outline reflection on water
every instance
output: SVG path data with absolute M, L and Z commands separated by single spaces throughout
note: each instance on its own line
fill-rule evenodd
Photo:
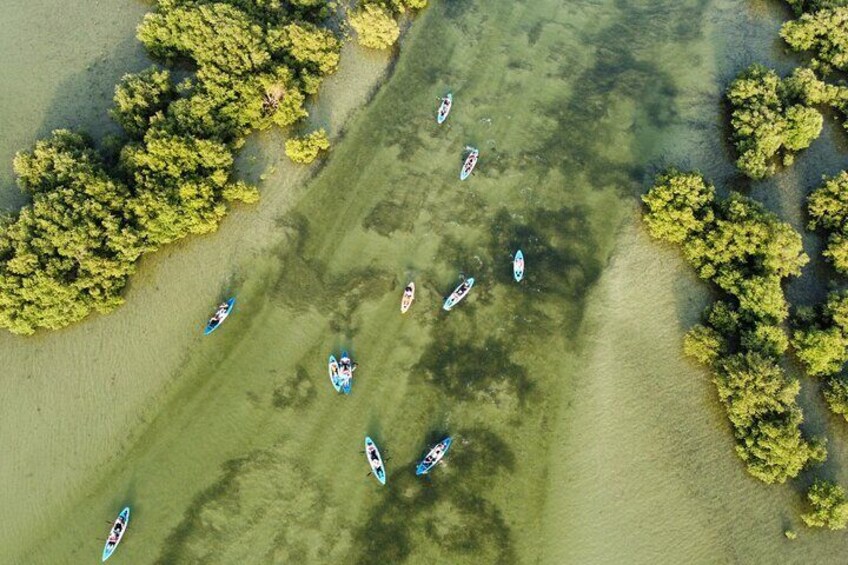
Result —
M 674 254 L 655 245 L 639 230 L 635 198 L 654 169 L 666 163 L 698 167 L 722 181 L 735 174 L 721 144 L 720 93 L 738 65 L 727 53 L 774 55 L 768 49 L 782 11 L 750 0 L 536 0 L 532 1 L 436 1 L 413 26 L 393 76 L 346 133 L 318 177 L 300 189 L 307 173 L 279 162 L 280 134 L 258 135 L 240 160 L 244 173 L 267 172 L 260 209 L 236 211 L 213 236 L 180 243 L 144 264 L 125 305 L 114 315 L 33 340 L 0 339 L 0 346 L 12 351 L 11 403 L 49 408 L 49 417 L 2 416 L 33 444 L 53 436 L 63 443 L 35 450 L 4 434 L 2 444 L 20 446 L 21 460 L 0 470 L 25 493 L 43 478 L 61 504 L 67 527 L 45 541 L 35 555 L 46 562 L 89 559 L 101 519 L 123 503 L 132 503 L 137 522 L 122 550 L 132 562 L 371 562 L 534 563 L 777 561 L 832 557 L 844 548 L 841 537 L 806 531 L 792 544 L 781 537 L 784 527 L 798 527 L 795 486 L 765 488 L 747 476 L 732 452 L 733 441 L 708 381 L 679 355 L 682 332 L 698 317 L 705 291 Z M 386 61 L 347 56 L 358 62 L 334 82 L 342 116 L 362 100 Z M 326 354 L 348 348 L 360 364 L 351 397 L 335 396 L 326 376 Z M 239 293 L 239 309 L 213 339 L 201 340 L 195 330 L 219 294 Z M 443 465 L 422 481 L 412 467 L 430 442 L 449 433 L 456 441 Z M 387 459 L 388 485 L 377 486 L 359 449 L 365 434 L 376 436 Z M 439 307 L 462 273 L 478 281 L 468 298 L 450 313 Z M 466 144 L 481 148 L 478 170 L 463 184 L 456 178 Z M 26 512 L 18 495 L 11 506 L 30 524 L 46 524 L 47 496 Z M 439 95 L 453 91 L 455 107 L 443 127 L 433 119 Z M 416 303 L 405 317 L 397 312 L 402 288 L 412 278 L 418 287 Z M 519 285 L 510 278 L 511 253 L 524 249 L 528 277 Z M 98 458 L 95 450 L 117 445 L 120 457 Z M 3 540 L 17 556 L 35 545 Z M 339 118 L 321 105 L 316 120 Z M 116 427 L 113 435 L 98 433 L 104 422 Z M 70 469 L 59 474 L 51 467 L 62 461 Z

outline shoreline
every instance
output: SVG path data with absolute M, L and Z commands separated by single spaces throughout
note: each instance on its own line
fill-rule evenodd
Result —
M 57 461 L 76 460 L 61 473 L 53 473 L 42 465 L 26 474 L 10 458 L 0 468 L 0 479 L 19 496 L 10 495 L 4 509 L 12 525 L 0 541 L 0 555 L 4 546 L 29 547 L 11 540 L 34 539 L 48 528 L 47 515 L 70 508 L 86 487 L 87 477 L 105 464 L 112 465 L 138 441 L 151 421 L 151 415 L 183 386 L 180 378 L 189 353 L 200 341 L 190 329 L 193 321 L 200 323 L 218 291 L 239 273 L 242 263 L 266 249 L 275 230 L 275 220 L 296 202 L 306 186 L 332 157 L 332 152 L 310 167 L 290 163 L 283 153 L 281 130 L 252 134 L 237 158 L 237 176 L 259 172 L 249 160 L 251 153 L 260 161 L 275 162 L 276 171 L 259 184 L 262 195 L 259 205 L 234 207 L 217 232 L 180 241 L 142 259 L 125 295 L 126 303 L 110 315 L 95 315 L 66 329 L 23 338 L 6 333 L 0 337 L 0 349 L 10 352 L 11 379 L 20 376 L 14 368 L 29 367 L 33 386 L 50 389 L 33 410 L 7 411 L 0 419 L 5 430 L 24 430 L 1 441 L 15 450 L 17 460 L 37 460 L 48 436 Z M 328 78 L 310 107 L 310 117 L 329 113 L 333 148 L 343 139 L 347 125 L 378 94 L 380 86 L 391 77 L 397 55 L 368 52 L 347 41 L 338 72 Z M 4 401 L 22 407 L 21 397 L 30 398 L 29 386 L 23 384 L 15 390 L 5 389 Z M 88 423 L 93 412 L 100 414 L 90 426 L 80 425 L 78 411 L 67 406 L 67 398 L 79 398 Z M 102 394 L 93 404 L 79 397 L 79 391 L 94 394 L 108 381 L 111 399 L 104 404 Z M 31 420 L 40 413 L 54 414 L 52 422 L 39 424 Z M 107 367 L 134 367 L 132 374 L 116 374 Z M 106 352 L 98 345 L 111 340 L 118 351 Z M 70 353 L 74 366 L 70 371 L 61 368 Z M 223 246 L 225 264 L 210 264 L 220 258 Z M 195 276 L 185 278 L 186 264 Z M 62 498 L 58 491 L 67 493 L 65 502 L 56 502 Z M 160 320 L 168 320 L 167 326 L 158 325 Z M 32 502 L 35 496 L 44 502 Z

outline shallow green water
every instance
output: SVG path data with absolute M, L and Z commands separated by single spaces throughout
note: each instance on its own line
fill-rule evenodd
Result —
M 240 169 L 250 177 L 266 173 L 261 206 L 237 211 L 217 234 L 173 247 L 143 265 L 122 310 L 64 331 L 27 340 L 0 336 L 6 364 L 0 442 L 20 455 L 0 461 L 0 479 L 11 502 L 0 506 L 3 529 L 0 550 L 14 562 L 79 563 L 99 554 L 105 521 L 126 503 L 134 507 L 130 533 L 113 559 L 129 563 L 424 563 L 806 562 L 835 560 L 846 547 L 843 535 L 803 531 L 794 543 L 781 534 L 796 523 L 802 483 L 769 488 L 749 478 L 732 453 L 732 439 L 708 378 L 680 357 L 680 340 L 707 298 L 675 253 L 651 243 L 639 227 L 635 199 L 654 169 L 668 163 L 700 168 L 719 182 L 738 182 L 721 143 L 720 96 L 725 83 L 756 54 L 786 66 L 774 34 L 784 14 L 764 0 L 443 1 L 426 10 L 407 36 L 394 74 L 349 128 L 318 176 L 301 189 L 308 174 L 279 162 L 280 136 L 262 136 L 246 150 Z M 338 128 L 381 76 L 386 60 L 349 51 L 348 65 L 322 95 L 315 120 Z M 334 395 L 323 368 L 328 352 L 347 347 L 360 364 L 352 397 Z M 830 430 L 832 475 L 843 478 L 845 426 L 825 415 L 805 382 L 805 403 L 815 428 Z M 414 478 L 413 465 L 429 443 L 448 432 L 457 439 L 445 465 L 424 481 Z M 197 337 L 202 318 L 221 295 L 236 290 L 239 302 L 234 316 L 210 339 Z M 360 444 L 369 433 L 389 459 L 387 488 L 367 477 Z M 797 218 L 801 180 L 790 172 L 773 183 L 780 189 L 770 204 Z M 449 314 L 438 308 L 463 272 L 479 281 L 468 299 Z M 465 144 L 481 148 L 478 172 L 463 184 L 457 179 Z M 454 112 L 442 128 L 435 125 L 436 98 L 449 89 L 455 94 Z M 511 282 L 510 254 L 519 245 L 527 256 L 527 278 L 521 286 Z M 418 298 L 408 315 L 399 315 L 400 293 L 410 278 L 418 283 Z M 799 161 L 800 170 L 833 154 L 825 140 Z M 65 526 L 46 537 L 49 523 Z

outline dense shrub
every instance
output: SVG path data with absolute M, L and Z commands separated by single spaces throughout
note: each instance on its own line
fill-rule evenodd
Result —
M 644 220 L 651 235 L 660 240 L 680 245 L 685 257 L 701 277 L 714 283 L 729 296 L 709 306 L 703 324 L 693 327 L 684 338 L 684 353 L 710 368 L 720 399 L 724 405 L 737 443 L 736 451 L 752 475 L 767 483 L 781 483 L 796 476 L 809 462 L 824 459 L 824 446 L 805 440 L 799 428 L 804 418 L 796 402 L 799 386 L 797 380 L 788 378 L 778 362 L 788 347 L 788 339 L 780 324 L 789 312 L 781 285 L 782 278 L 797 275 L 808 259 L 802 251 L 800 236 L 789 226 L 751 199 L 734 192 L 721 201 L 715 198 L 715 189 L 698 174 L 672 171 L 658 177 L 654 186 L 643 198 L 647 209 Z
M 170 102 L 176 97 L 176 92 L 167 70 L 158 70 L 155 66 L 135 74 L 128 74 L 123 77 L 122 81 L 116 88 L 114 99 L 115 107 L 110 113 L 113 117 L 131 137 L 140 139 L 151 125 L 151 119 L 157 116 L 161 119 Z
M 829 481 L 816 480 L 806 494 L 811 508 L 810 512 L 802 514 L 801 517 L 808 527 L 826 527 L 832 530 L 844 529 L 848 523 L 848 502 L 843 488 Z
M 350 25 L 357 32 L 358 41 L 362 46 L 374 49 L 384 49 L 389 47 L 397 41 L 400 33 L 399 27 L 395 19 L 389 10 L 377 4 L 367 4 L 351 12 L 349 17 Z
M 308 164 L 315 160 L 321 151 L 325 151 L 329 149 L 330 143 L 325 130 L 321 129 L 309 134 L 301 138 L 295 138 L 287 140 L 285 144 L 285 151 L 287 156 L 293 161 L 299 163 Z
M 787 166 L 792 163 L 797 152 L 808 147 L 819 135 L 823 124 L 823 117 L 818 111 L 805 104 L 791 81 L 781 79 L 775 72 L 755 64 L 740 75 L 731 85 L 727 95 L 731 106 L 731 124 L 733 131 L 733 138 L 738 154 L 737 165 L 742 172 L 754 179 L 761 179 L 776 173 L 778 163 Z
M 799 19 L 785 23 L 781 30 L 781 36 L 795 51 L 814 51 L 814 57 L 811 63 L 812 67 L 827 74 L 835 70 L 848 71 L 848 7 L 834 7 L 803 14 Z
M 32 196 L 32 204 L 24 208 L 14 221 L 0 228 L 0 325 L 20 334 L 30 334 L 39 328 L 56 329 L 84 318 L 92 309 L 104 313 L 121 303 L 121 294 L 138 258 L 144 249 L 136 218 L 126 204 L 131 195 L 126 185 L 110 178 L 89 142 L 81 136 L 59 129 L 48 139 L 37 142 L 33 151 L 20 153 L 15 157 L 14 166 L 20 187 Z
M 0 226 L 0 325 L 25 335 L 41 328 L 58 328 L 83 318 L 93 310 L 107 312 L 121 302 L 121 294 L 140 254 L 189 235 L 213 232 L 226 213 L 228 201 L 256 202 L 257 188 L 231 179 L 235 151 L 252 130 L 293 124 L 307 114 L 304 105 L 306 94 L 315 92 L 323 76 L 337 69 L 341 44 L 332 32 L 318 27 L 327 3 L 305 0 L 283 4 L 248 1 L 219 2 L 162 0 L 140 25 L 137 35 L 152 56 L 167 64 L 187 64 L 196 71 L 175 87 L 167 71 L 154 68 L 124 77 L 116 89 L 113 116 L 130 138 L 118 152 L 117 170 L 108 170 L 84 137 L 61 130 L 15 158 L 15 168 L 20 186 L 32 194 L 33 203 Z M 315 136 L 308 148 L 326 148 L 326 137 Z

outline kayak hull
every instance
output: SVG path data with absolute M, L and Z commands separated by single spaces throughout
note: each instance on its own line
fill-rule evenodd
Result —
M 452 94 L 448 93 L 444 99 L 443 98 L 437 113 L 437 123 L 442 124 L 447 118 L 452 108 Z
M 382 485 L 386 485 L 386 479 L 385 466 L 378 448 L 374 442 L 370 437 L 365 437 L 365 453 L 374 476 Z M 372 458 L 372 453 L 376 456 L 376 460 Z
M 460 175 L 460 180 L 464 181 L 470 176 L 476 166 L 479 155 L 479 150 L 471 147 L 471 152 L 466 158 L 463 165 Z
M 416 475 L 418 476 L 426 474 L 434 468 L 443 458 L 447 453 L 452 443 L 452 437 L 447 437 L 432 448 L 425 457 L 418 465 L 416 469 Z M 429 462 L 427 458 L 431 458 Z
M 213 332 L 225 321 L 232 311 L 235 302 L 235 298 L 233 297 L 226 301 L 227 309 L 223 318 L 215 323 L 211 322 L 213 321 L 208 322 L 204 331 L 204 335 L 209 335 Z
M 115 551 L 123 537 L 128 525 L 130 513 L 130 507 L 125 507 L 120 513 L 112 526 L 109 537 L 104 547 L 102 558 L 102 562 L 105 562 Z M 119 522 L 121 525 L 121 530 L 116 534 L 117 540 L 113 542 L 111 541 L 112 535 Z
M 445 311 L 449 311 L 468 295 L 475 282 L 474 278 L 468 278 L 464 283 L 468 283 L 468 287 L 462 295 L 458 292 L 462 285 L 461 283 L 445 301 L 443 308 Z
M 339 373 L 339 365 L 334 355 L 330 355 L 328 362 L 328 369 L 331 382 L 336 392 L 341 392 L 342 386 L 342 382 Z
M 411 306 L 415 298 L 415 286 L 414 282 L 410 282 L 408 286 L 412 289 L 412 294 L 409 296 L 404 295 L 402 298 L 401 307 L 401 313 L 403 314 L 407 312 Z
M 524 257 L 522 251 L 518 250 L 515 255 L 513 263 L 514 278 L 516 282 L 520 282 L 523 278 L 525 269 L 524 261 Z

